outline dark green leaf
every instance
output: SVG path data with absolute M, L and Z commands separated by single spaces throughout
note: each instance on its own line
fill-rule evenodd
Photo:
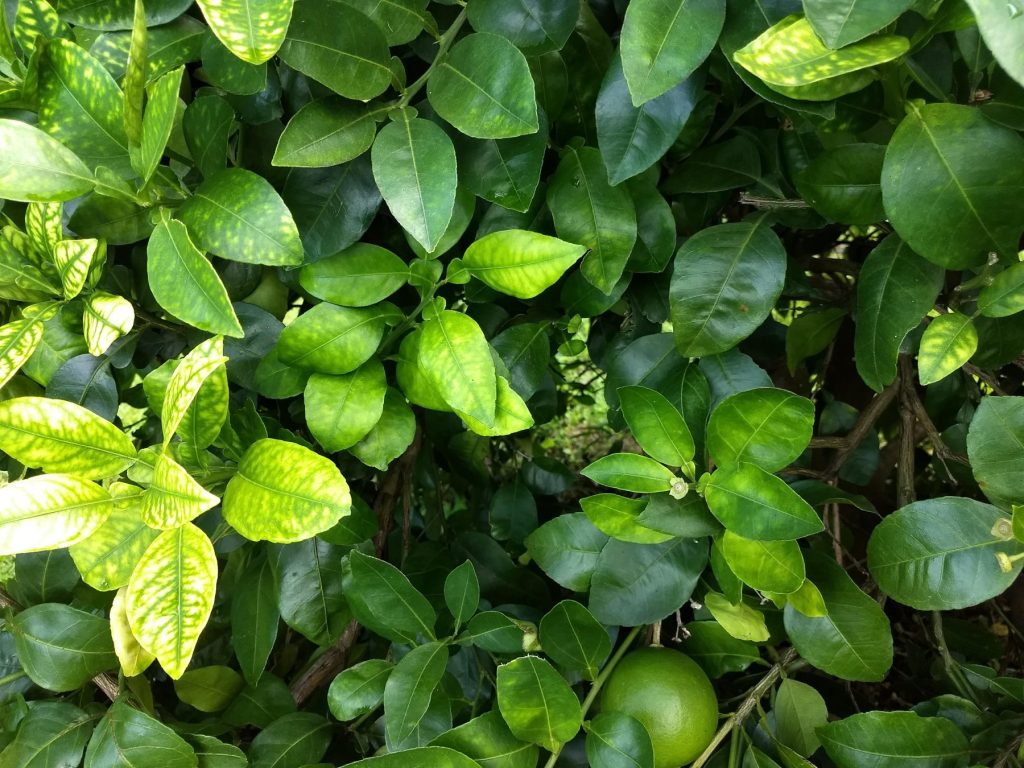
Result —
M 827 754 L 842 768 L 903 768 L 907 766 L 927 766 L 931 768 L 962 768 L 968 764 L 969 747 L 966 738 L 953 722 L 941 717 L 923 718 L 912 712 L 866 712 L 818 728 L 818 735 Z
M 558 666 L 571 671 L 580 671 L 587 680 L 594 680 L 601 666 L 611 651 L 611 641 L 606 630 L 582 604 L 571 600 L 564 600 L 555 605 L 540 621 L 540 641 L 545 652 Z
M 799 457 L 810 442 L 814 423 L 815 408 L 811 401 L 781 389 L 758 388 L 738 393 L 726 398 L 712 412 L 707 430 L 708 449 L 718 466 L 730 467 L 742 462 L 752 463 L 769 472 L 777 471 L 787 466 Z
M 644 725 L 638 720 L 627 714 L 619 712 L 602 712 L 591 721 L 587 731 L 586 746 L 588 764 L 594 768 L 654 768 L 655 764 L 654 751 L 650 736 Z
M 516 737 L 539 745 L 554 752 L 575 736 L 583 722 L 578 699 L 566 682 L 545 660 L 532 656 L 524 656 L 498 667 L 496 685 L 498 706 L 505 721 Z
M 418 635 L 433 639 L 436 614 L 432 606 L 398 569 L 385 561 L 365 555 L 358 551 L 352 551 L 342 565 L 344 590 L 353 613 L 363 625 L 394 641 L 415 643 Z
M 795 539 L 814 534 L 823 529 L 822 522 L 812 508 L 781 479 L 753 464 L 741 463 L 734 467 L 717 469 L 712 476 L 705 491 L 705 498 L 711 511 L 726 528 L 749 539 L 766 540 Z
M 381 659 L 372 659 L 350 666 L 335 677 L 328 691 L 328 705 L 333 716 L 341 721 L 353 720 L 376 709 L 383 701 L 386 682 L 394 666 L 391 662 Z
M 388 677 L 385 685 L 383 697 L 385 716 L 385 735 L 390 749 L 409 747 L 409 741 L 416 733 L 428 712 L 431 699 L 445 672 L 449 656 L 448 646 L 441 642 L 431 642 L 415 648 L 400 660 Z M 413 744 L 411 746 L 425 746 L 422 744 Z

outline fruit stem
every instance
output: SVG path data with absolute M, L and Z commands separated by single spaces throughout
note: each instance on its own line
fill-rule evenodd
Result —
M 614 654 L 598 675 L 581 706 L 581 714 L 584 719 L 611 673 L 633 643 L 643 627 L 642 625 L 633 628 L 626 636 Z M 545 764 L 544 768 L 553 768 L 556 764 L 561 751 L 561 746 L 558 750 L 553 751 Z
M 791 648 L 783 656 L 752 689 L 737 709 L 735 713 L 729 716 L 716 733 L 711 742 L 701 755 L 691 764 L 690 768 L 702 768 L 712 756 L 715 751 L 733 730 L 741 726 L 760 700 L 782 675 L 785 670 L 797 657 L 796 649 Z

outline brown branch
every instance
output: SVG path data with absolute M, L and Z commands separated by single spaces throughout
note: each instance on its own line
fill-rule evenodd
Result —
M 951 482 L 956 486 L 957 482 L 947 464 L 947 461 L 954 461 L 965 466 L 970 466 L 968 458 L 949 448 L 929 415 L 919 394 L 911 382 L 907 392 L 907 398 L 917 421 L 924 430 L 936 456 L 942 464 Z
M 120 692 L 117 680 L 107 673 L 101 673 L 92 678 L 92 682 L 103 692 L 110 701 L 115 701 L 118 697 Z M 0 587 L 0 607 L 9 609 L 16 612 L 21 610 L 22 606 L 5 590 Z
M 837 452 L 829 466 L 821 473 L 824 478 L 833 478 L 837 477 L 842 467 L 849 458 L 874 427 L 877 421 L 895 398 L 899 389 L 898 379 L 873 398 L 870 402 L 861 412 L 853 428 L 842 438 L 832 444 L 824 447 L 836 448 Z
M 990 387 L 994 393 L 1004 397 L 1007 393 L 998 383 L 995 377 L 972 363 L 968 363 L 963 366 L 963 370 L 969 374 L 976 377 Z
M 909 355 L 900 355 L 899 360 L 900 374 L 898 379 L 899 389 L 899 411 L 901 424 L 899 442 L 900 447 L 897 462 L 897 507 L 903 507 L 915 500 L 915 473 L 916 417 L 911 402 L 913 386 L 913 366 Z
M 421 431 L 418 423 L 413 441 L 402 456 L 395 460 L 388 468 L 374 502 L 374 510 L 380 528 L 374 539 L 376 557 L 383 555 L 393 522 L 394 508 L 399 498 L 403 498 L 406 519 L 409 515 L 411 474 L 421 446 Z M 316 690 L 331 680 L 346 667 L 349 654 L 358 637 L 361 625 L 354 619 L 348 624 L 335 644 L 318 657 L 291 685 L 291 692 L 297 706 L 302 706 Z

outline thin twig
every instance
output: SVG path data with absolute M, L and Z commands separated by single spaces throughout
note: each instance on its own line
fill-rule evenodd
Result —
M 899 387 L 898 379 L 873 398 L 869 404 L 862 410 L 857 421 L 852 429 L 842 439 L 843 443 L 830 446 L 838 449 L 837 453 L 828 467 L 822 474 L 825 478 L 836 478 L 845 463 L 874 427 L 877 421 L 896 397 Z
M 998 383 L 995 377 L 972 363 L 968 363 L 963 366 L 963 370 L 969 374 L 976 377 L 980 380 L 987 384 L 996 395 L 1005 396 L 1007 393 Z
M 913 386 L 912 374 L 913 368 L 909 356 L 901 355 L 899 360 L 900 374 L 897 382 L 899 386 L 899 413 L 901 426 L 899 440 L 900 447 L 897 462 L 897 507 L 903 507 L 915 501 L 915 471 L 916 419 L 912 404 L 910 403 Z

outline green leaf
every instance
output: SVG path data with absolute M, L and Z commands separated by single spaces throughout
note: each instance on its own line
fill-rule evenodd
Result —
M 91 191 L 95 182 L 89 169 L 75 153 L 59 141 L 33 126 L 16 120 L 2 119 L 0 125 L 0 197 L 9 200 L 32 202 L 44 202 L 69 200 Z
M 1024 56 L 1018 44 L 1024 23 L 1016 5 L 1010 6 L 997 0 L 965 0 L 973 14 L 985 43 L 995 57 L 1002 69 L 1020 84 L 1024 84 Z
M 523 626 L 499 611 L 482 611 L 474 616 L 468 623 L 467 629 L 458 637 L 461 642 L 470 643 L 478 648 L 493 653 L 518 654 L 522 651 L 525 635 Z
M 770 638 L 770 633 L 761 612 L 742 602 L 732 603 L 726 596 L 716 592 L 708 592 L 704 599 L 704 604 L 714 618 L 730 637 L 745 642 L 764 642 Z
M 79 765 L 94 725 L 94 718 L 72 704 L 66 702 L 36 701 L 18 725 L 17 732 L 0 755 L 0 765 L 4 768 L 54 768 L 61 765 Z
M 817 732 L 825 751 L 836 764 L 848 768 L 905 768 L 909 766 L 927 766 L 931 768 L 961 768 L 969 762 L 969 746 L 966 738 L 957 725 L 943 717 L 922 717 L 913 712 L 896 712 L 865 712 L 821 726 Z
M 178 96 L 181 85 L 184 68 L 180 67 L 157 79 L 149 89 L 148 100 L 142 124 L 141 146 L 137 156 L 133 158 L 133 165 L 145 183 L 148 182 L 157 168 L 166 148 L 174 126 L 178 103 Z
M 213 266 L 192 243 L 185 225 L 175 220 L 165 220 L 157 225 L 147 245 L 148 282 L 155 299 L 168 313 L 192 326 L 211 333 L 241 338 L 243 332 L 222 281 Z
M 390 748 L 400 748 L 416 737 L 416 733 L 428 713 L 431 699 L 445 672 L 449 656 L 449 648 L 444 642 L 430 642 L 413 649 L 396 664 L 386 681 L 383 698 L 385 717 L 385 739 Z
M 332 715 L 340 721 L 350 721 L 374 711 L 383 701 L 386 681 L 394 668 L 392 662 L 382 659 L 370 659 L 356 664 L 345 669 L 335 677 L 328 691 L 328 705 Z
M 90 354 L 97 357 L 103 355 L 113 343 L 131 331 L 135 321 L 135 313 L 133 305 L 125 298 L 102 291 L 93 291 L 85 301 L 83 317 L 83 331 Z
M 945 271 L 921 258 L 896 236 L 889 236 L 868 255 L 858 279 L 855 348 L 855 362 L 861 378 L 875 391 L 880 391 L 895 380 L 899 350 L 908 333 L 917 327 L 934 305 L 945 278 Z
M 190 669 L 174 682 L 175 693 L 181 701 L 202 712 L 211 713 L 218 712 L 226 708 L 241 690 L 245 684 L 239 673 L 229 667 L 218 665 Z
M 700 665 L 711 678 L 718 678 L 728 673 L 744 671 L 752 664 L 761 662 L 756 644 L 734 638 L 719 624 L 713 621 L 698 621 L 687 623 L 688 637 L 683 640 L 680 649 Z
M 379 361 L 371 360 L 352 372 L 344 375 L 331 375 L 315 373 L 310 377 L 304 392 L 304 401 L 307 424 L 312 434 L 327 453 L 334 453 L 352 447 L 366 436 L 381 419 L 387 385 L 385 372 Z
M 351 617 L 342 592 L 341 558 L 344 550 L 318 538 L 309 538 L 296 543 L 272 547 L 271 563 L 277 580 L 277 599 L 281 617 L 287 625 L 317 645 L 324 646 L 330 645 L 340 637 Z M 260 687 L 269 680 L 276 680 L 270 674 L 263 674 Z
M 544 615 L 539 624 L 540 640 L 545 653 L 557 664 L 564 669 L 582 674 L 585 679 L 593 681 L 612 649 L 611 641 L 606 630 L 587 608 L 574 600 L 562 600 Z
M 197 768 L 197 754 L 190 745 L 170 728 L 149 715 L 130 706 L 124 699 L 119 699 L 108 711 L 96 727 L 86 753 L 85 768 Z
M 1021 489 L 1018 481 L 1019 473 L 1024 470 L 1024 451 L 1021 447 L 1024 442 L 1024 397 L 983 397 L 971 420 L 967 440 L 967 451 L 973 473 L 980 488 L 994 504 L 1006 508 L 1021 500 Z
M 471 5 L 467 5 L 468 19 L 475 30 L 502 36 L 530 55 L 562 49 L 572 32 L 579 16 L 579 9 L 575 3 L 555 0 L 476 0 Z
M 41 468 L 44 472 L 73 474 L 85 479 L 97 479 L 116 476 L 133 464 L 138 455 L 132 440 L 114 425 L 79 405 L 66 401 L 40 397 L 21 397 L 0 402 L 0 450 L 27 466 Z
M 602 457 L 581 470 L 581 474 L 596 483 L 621 490 L 638 493 L 655 493 L 668 491 L 676 479 L 672 471 L 651 458 L 634 453 L 617 453 Z
M 428 253 L 438 245 L 452 217 L 458 180 L 455 151 L 450 138 L 434 123 L 414 116 L 409 110 L 404 109 L 392 114 L 393 120 L 379 132 L 371 150 L 373 175 L 382 196 L 395 219 Z
M 800 546 L 794 541 L 760 541 L 743 538 L 727 529 L 720 540 L 722 551 L 730 569 L 740 580 L 757 591 L 787 594 L 798 590 L 805 580 L 805 568 Z
M 385 311 L 378 307 L 356 308 L 320 303 L 301 315 L 282 331 L 276 349 L 281 362 L 298 368 L 336 375 L 351 373 L 371 359 L 383 336 L 386 322 Z
M 786 352 L 788 367 L 791 373 L 795 373 L 798 363 L 825 350 L 835 338 L 848 312 L 844 308 L 834 307 L 817 312 L 802 314 L 791 323 L 786 334 Z
M 448 748 L 431 746 L 427 747 L 406 749 L 399 752 L 367 758 L 348 764 L 348 768 L 417 768 L 428 765 L 432 768 L 479 768 L 479 764 L 465 755 Z
M 238 584 L 231 601 L 231 644 L 246 682 L 253 686 L 259 683 L 277 639 L 280 617 L 273 571 L 268 561 L 264 560 L 249 567 Z
M 280 50 L 280 57 L 289 66 L 323 84 L 341 96 L 360 101 L 366 101 L 384 92 L 392 82 L 392 75 L 387 42 L 380 27 L 350 5 L 327 0 L 296 0 L 287 38 Z
M 142 516 L 147 525 L 155 529 L 166 530 L 174 529 L 192 520 L 219 503 L 220 499 L 206 490 L 182 467 L 166 453 L 161 453 L 157 459 L 151 485 L 142 495 Z
M 113 502 L 108 491 L 95 484 L 68 474 L 48 474 L 17 481 L 0 487 L 0 556 L 53 549 L 69 546 L 85 539 L 104 522 L 113 510 Z
M 250 446 L 239 464 L 238 472 L 228 483 L 223 500 L 224 519 L 243 536 L 253 541 L 294 542 L 306 539 L 332 527 L 351 511 L 351 498 L 347 482 L 333 462 L 298 444 L 274 439 L 261 439 Z
M 77 156 L 91 169 L 104 166 L 121 175 L 131 175 L 131 169 L 123 118 L 123 94 L 101 63 L 82 48 L 69 40 L 57 38 L 49 41 L 40 59 L 38 79 L 39 127 Z
M 814 730 L 828 723 L 828 712 L 826 703 L 821 694 L 811 686 L 791 678 L 785 678 L 777 689 L 774 701 L 774 710 L 777 739 L 803 757 L 809 757 L 819 748 L 820 742 Z
M 670 494 L 664 493 L 647 497 L 645 506 L 636 519 L 643 526 L 675 536 L 698 538 L 719 533 L 723 528 L 710 512 L 704 500 L 697 493 L 691 493 L 681 500 L 673 499 Z
M 639 522 L 639 517 L 647 505 L 647 499 L 633 499 L 614 494 L 602 493 L 581 499 L 580 504 L 588 518 L 600 531 L 613 538 L 623 541 L 643 544 L 664 542 L 674 536 L 649 528 Z
M 718 466 L 731 467 L 743 462 L 754 464 L 769 472 L 781 470 L 799 457 L 810 442 L 814 425 L 815 407 L 811 401 L 782 389 L 772 388 L 757 388 L 730 395 L 718 405 L 711 414 L 707 429 L 708 449 Z
M 535 529 L 526 539 L 527 551 L 549 578 L 565 588 L 578 592 L 586 592 L 590 587 L 592 576 L 602 550 L 610 538 L 598 530 L 583 513 L 573 513 L 558 516 Z
M 583 723 L 579 701 L 563 678 L 545 660 L 532 656 L 523 656 L 498 667 L 496 684 L 498 708 L 512 733 L 519 739 L 533 743 L 554 752 L 576 735 Z
M 43 323 L 33 318 L 29 318 L 8 323 L 0 327 L 0 387 L 4 387 L 34 353 L 43 337 Z
M 392 565 L 384 561 L 353 550 L 343 564 L 344 589 L 353 613 L 360 623 L 381 635 L 396 642 L 416 643 L 419 634 L 433 640 L 436 614 L 433 608 L 423 595 L 412 585 L 404 574 Z
M 89 0 L 60 0 L 59 5 L 60 14 L 63 19 L 76 25 L 91 30 L 130 30 L 132 25 L 134 0 L 107 0 L 99 5 Z M 147 0 L 146 5 L 145 21 L 148 26 L 162 25 L 179 17 L 192 4 L 187 0 Z
M 525 57 L 506 37 L 478 32 L 464 37 L 457 42 L 430 76 L 427 83 L 429 102 L 441 117 L 467 136 L 484 139 L 509 138 L 533 133 L 539 130 L 534 83 Z
M 786 272 L 786 252 L 781 242 L 771 229 L 767 218 L 762 217 L 754 220 L 713 226 L 702 230 L 686 241 L 676 254 L 670 292 L 670 308 L 677 348 L 684 357 L 698 357 L 725 352 L 747 337 L 765 321 L 781 294 Z
M 101 262 L 105 249 L 97 239 L 81 239 L 79 240 L 62 240 L 54 245 L 53 252 L 53 261 L 59 272 L 65 298 L 70 300 L 76 297 L 83 289 L 91 270 L 97 262 L 97 256 Z
M 951 104 L 930 104 L 919 107 L 912 105 L 888 145 L 882 175 L 882 191 L 886 214 L 897 233 L 916 251 L 930 261 L 948 269 L 975 266 L 984 262 L 989 252 L 1016 256 L 1024 209 L 1024 140 L 1016 132 L 994 123 L 974 108 Z
M 523 299 L 533 298 L 554 284 L 586 252 L 586 248 L 539 233 L 513 229 L 493 232 L 474 242 L 465 251 L 463 261 L 470 273 L 495 290 Z
M 679 136 L 698 99 L 702 77 L 689 77 L 665 93 L 638 106 L 632 103 L 620 56 L 616 55 L 602 82 L 596 105 L 596 123 L 598 144 L 608 171 L 608 181 L 614 186 L 648 169 L 664 155 Z M 643 216 L 643 211 L 638 209 L 638 216 Z
M 934 318 L 925 330 L 920 343 L 918 361 L 918 373 L 921 384 L 926 385 L 940 381 L 960 368 L 973 356 L 978 346 L 978 334 L 970 317 L 954 311 Z
M 366 243 L 357 243 L 334 255 L 304 266 L 299 273 L 299 281 L 303 288 L 316 297 L 345 307 L 367 307 L 386 299 L 405 284 L 409 277 L 409 269 L 404 261 L 387 249 Z
M 804 86 L 844 75 L 888 62 L 898 58 L 909 50 L 909 40 L 899 36 L 879 36 L 832 51 L 822 43 L 805 17 L 795 14 L 781 20 L 733 55 L 735 61 L 768 84 L 789 87 Z
M 444 593 L 445 603 L 455 622 L 456 629 L 476 613 L 480 603 L 480 584 L 474 567 L 471 561 L 467 560 L 448 574 L 444 583 Z
M 417 427 L 415 415 L 403 396 L 394 388 L 388 387 L 384 397 L 383 411 L 379 421 L 365 437 L 349 449 L 350 453 L 366 465 L 386 471 L 391 462 L 401 456 L 414 441 Z
M 587 729 L 586 750 L 588 764 L 594 768 L 655 768 L 653 744 L 646 728 L 641 722 L 628 714 L 610 711 L 598 714 L 590 723 Z
M 292 0 L 197 0 L 211 29 L 224 46 L 240 59 L 253 64 L 258 64 L 269 60 L 276 54 L 284 41 L 292 14 Z
M 670 90 L 697 69 L 714 48 L 725 21 L 726 7 L 724 0 L 635 0 L 627 8 L 621 34 L 622 58 L 624 72 L 634 106 L 638 106 Z
M 481 766 L 493 766 L 497 768 L 536 768 L 539 753 L 538 746 L 520 740 L 513 735 L 497 710 L 492 710 L 460 725 L 436 737 L 430 744 L 437 746 L 450 747 L 476 761 Z M 432 768 L 439 763 L 431 762 Z M 413 768 L 411 762 L 407 768 Z
M 887 516 L 874 530 L 868 543 L 868 567 L 882 591 L 899 602 L 921 610 L 952 610 L 976 605 L 1005 591 L 1021 571 L 1021 562 L 1016 563 L 1007 573 L 1001 570 L 996 553 L 1015 554 L 1023 549 L 1017 542 L 997 539 L 992 532 L 997 522 L 1009 519 L 999 508 L 970 499 L 954 497 L 943 497 L 912 503 Z M 971 579 L 959 578 L 962 573 L 971 573 Z
M 786 604 L 784 616 L 786 632 L 800 655 L 817 668 L 845 680 L 877 682 L 885 678 L 893 662 L 893 641 L 888 619 L 877 602 L 859 589 L 842 568 L 830 557 L 809 551 L 805 556 L 808 577 L 820 590 L 828 614 L 824 616 L 812 617 L 799 613 L 792 604 Z
M 346 4 L 358 9 L 376 23 L 384 32 L 389 46 L 401 45 L 413 41 L 425 27 L 432 32 L 436 32 L 436 24 L 425 10 L 429 0 L 389 0 L 385 3 L 377 0 L 345 0 Z
M 727 529 L 747 538 L 758 540 L 779 540 L 796 539 L 823 531 L 823 524 L 813 508 L 781 479 L 753 464 L 740 463 L 735 466 L 717 469 L 707 484 L 705 498 L 712 513 Z
M 159 533 L 146 525 L 142 517 L 140 488 L 116 483 L 110 489 L 113 496 L 113 508 L 106 520 L 86 538 L 70 546 L 70 553 L 84 581 L 95 589 L 103 591 L 118 589 L 128 584 L 132 572 L 146 550 Z
M 208 94 L 197 97 L 186 109 L 182 121 L 183 130 L 187 145 L 198 169 L 204 178 L 209 178 L 225 168 L 229 137 L 233 127 L 236 112 L 223 97 L 215 94 Z
M 340 99 L 329 98 L 322 100 L 312 101 L 305 105 L 290 119 L 278 141 L 272 161 L 274 166 L 297 167 L 328 167 L 347 162 L 357 157 L 370 148 L 376 134 L 375 116 L 379 113 L 362 105 Z
M 804 4 L 807 20 L 815 32 L 830 49 L 839 49 L 858 41 L 886 27 L 914 4 L 912 0 L 841 0 L 807 0 Z
M 157 658 L 166 673 L 173 679 L 180 678 L 188 666 L 200 635 L 212 612 L 218 572 L 217 562 L 212 543 L 205 533 L 189 522 L 176 529 L 165 531 L 154 540 L 133 572 L 125 596 L 127 612 L 132 632 L 143 647 Z
M 484 199 L 515 211 L 526 212 L 533 201 L 538 186 L 548 138 L 548 122 L 543 113 L 538 113 L 540 129 L 535 133 L 511 139 L 493 140 L 478 140 L 457 136 L 460 182 L 466 190 Z
M 200 734 L 190 734 L 187 739 L 194 749 L 199 762 L 197 768 L 248 768 L 248 761 L 244 754 L 238 747 L 223 742 L 213 737 Z
M 669 466 L 680 467 L 694 458 L 695 449 L 694 441 L 681 414 L 664 395 L 650 388 L 635 385 L 619 388 L 618 392 L 622 414 L 638 444 L 648 455 Z
M 497 379 L 489 346 L 477 322 L 467 315 L 445 309 L 424 323 L 419 341 L 420 353 L 418 357 L 419 365 L 426 379 L 450 407 L 464 413 L 487 427 L 495 425 L 497 396 Z
M 559 238 L 590 248 L 581 267 L 582 276 L 604 294 L 610 293 L 622 275 L 637 237 L 636 211 L 631 197 L 625 188 L 611 186 L 608 181 L 609 176 L 600 152 L 592 147 L 566 150 L 548 189 L 547 200 Z
M 332 738 L 332 726 L 325 718 L 310 712 L 295 712 L 279 718 L 270 724 L 254 738 L 250 746 L 249 755 L 251 768 L 286 768 L 292 766 L 298 768 L 319 761 L 328 749 Z
M 982 315 L 989 317 L 1003 317 L 1015 314 L 1024 310 L 1024 263 L 1015 263 L 1010 266 L 995 276 L 989 284 L 982 288 L 977 301 L 978 312 Z
M 227 359 L 223 354 L 223 337 L 215 336 L 196 346 L 181 362 L 175 369 L 168 383 L 163 400 L 161 418 L 164 433 L 163 444 L 166 449 L 171 439 L 182 424 L 193 402 L 198 396 L 206 381 L 222 366 Z
M 853 225 L 867 226 L 886 217 L 882 202 L 880 180 L 886 148 L 878 144 L 858 143 L 843 145 L 829 149 L 813 159 L 795 180 L 801 195 L 821 214 L 832 220 Z
M 186 225 L 200 248 L 232 261 L 273 266 L 296 266 L 302 263 L 304 254 L 298 231 L 290 212 L 278 194 L 264 177 L 240 168 L 231 168 L 220 172 L 204 181 L 180 210 L 180 218 Z
M 117 659 L 114 653 L 109 624 L 105 619 L 63 604 L 45 603 L 27 609 L 16 615 L 10 625 L 15 638 L 19 659 L 27 675 L 40 687 L 57 692 L 71 691 L 82 686 L 99 673 L 117 666 Z

